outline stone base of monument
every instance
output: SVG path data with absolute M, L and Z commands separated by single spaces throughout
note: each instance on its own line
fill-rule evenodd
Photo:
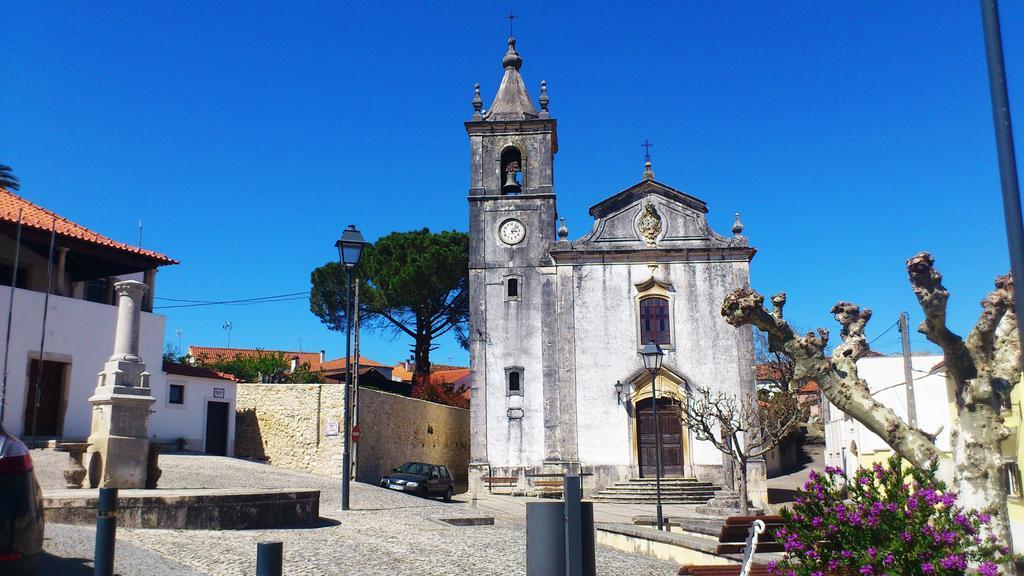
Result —
M 119 491 L 118 526 L 130 528 L 204 530 L 223 530 L 304 528 L 318 526 L 320 492 L 315 490 L 261 489 L 176 489 L 160 490 L 124 489 Z M 59 524 L 96 525 L 98 490 L 78 489 L 44 492 L 45 521 Z

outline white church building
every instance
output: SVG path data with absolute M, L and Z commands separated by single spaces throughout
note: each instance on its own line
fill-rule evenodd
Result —
M 655 180 L 649 162 L 640 181 L 592 205 L 592 231 L 572 241 L 563 223 L 559 227 L 553 164 L 558 147 L 556 120 L 549 115 L 546 84 L 542 82 L 537 110 L 519 73 L 522 62 L 510 38 L 500 85 L 490 108 L 485 110 L 477 86 L 473 118 L 465 124 L 471 149 L 470 218 L 471 384 L 471 489 L 483 490 L 488 477 L 517 477 L 519 490 L 529 491 L 536 478 L 567 471 L 582 472 L 589 492 L 623 479 L 654 476 L 656 447 L 651 380 L 638 353 L 645 342 L 656 341 L 666 353 L 657 385 L 664 476 L 683 476 L 721 482 L 724 455 L 683 427 L 680 411 L 689 387 L 703 386 L 737 395 L 755 393 L 752 328 L 733 328 L 719 314 L 724 297 L 735 289 L 749 286 L 749 263 L 755 253 L 744 236 L 738 218 L 729 237 L 709 229 L 704 201 Z

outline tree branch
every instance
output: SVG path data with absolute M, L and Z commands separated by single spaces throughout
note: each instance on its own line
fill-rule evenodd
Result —
M 973 378 L 978 374 L 972 361 L 971 356 L 961 337 L 952 332 L 946 325 L 946 309 L 949 293 L 942 284 L 942 276 L 934 267 L 934 259 L 928 252 L 921 252 L 907 260 L 906 266 L 913 290 L 925 315 L 925 319 L 917 330 L 943 350 L 946 369 L 958 384 L 958 388 L 964 380 Z
M 827 398 L 840 409 L 850 414 L 915 465 L 923 467 L 938 459 L 939 452 L 933 441 L 920 431 L 909 426 L 889 408 L 872 398 L 865 382 L 857 376 L 856 361 L 869 349 L 864 337 L 864 328 L 870 317 L 870 311 L 862 311 L 855 305 L 843 301 L 833 307 L 833 312 L 842 326 L 843 343 L 834 350 L 831 362 L 824 357 L 824 350 L 828 340 L 828 331 L 819 328 L 817 335 L 809 333 L 804 336 L 796 336 L 783 317 L 780 303 L 784 306 L 784 299 L 776 302 L 774 313 L 769 313 L 763 306 L 763 296 L 748 288 L 741 288 L 728 295 L 723 303 L 721 313 L 728 323 L 736 327 L 752 325 L 778 340 L 780 347 L 794 360 L 796 379 L 810 378 L 818 382 Z

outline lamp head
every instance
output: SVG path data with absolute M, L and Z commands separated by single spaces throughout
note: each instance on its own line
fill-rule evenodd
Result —
M 640 354 L 643 359 L 645 368 L 648 370 L 653 372 L 659 370 L 661 366 L 664 354 L 659 345 L 652 340 L 641 349 Z
M 335 245 L 338 249 L 341 263 L 349 270 L 358 264 L 362 249 L 367 243 L 355 225 L 349 225 Z

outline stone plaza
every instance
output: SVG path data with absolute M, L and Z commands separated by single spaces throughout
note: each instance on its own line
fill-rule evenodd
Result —
M 203 575 L 229 576 L 254 574 L 257 542 L 277 540 L 284 543 L 284 573 L 292 575 L 379 574 L 421 575 L 463 573 L 478 575 L 526 574 L 526 533 L 521 515 L 474 507 L 464 494 L 451 504 L 414 497 L 361 483 L 352 484 L 352 511 L 341 513 L 339 480 L 237 459 L 195 454 L 166 454 L 161 457 L 162 489 L 217 488 L 245 485 L 254 488 L 312 488 L 321 490 L 320 526 L 308 529 L 220 531 L 118 529 L 117 573 L 123 576 Z M 91 574 L 93 528 L 48 524 L 43 573 L 54 576 Z M 675 575 L 677 564 L 597 546 L 598 575 Z M 35 467 L 44 492 L 63 488 L 64 455 L 47 450 L 34 450 Z M 456 527 L 439 521 L 443 518 L 483 516 L 495 516 L 494 526 Z

